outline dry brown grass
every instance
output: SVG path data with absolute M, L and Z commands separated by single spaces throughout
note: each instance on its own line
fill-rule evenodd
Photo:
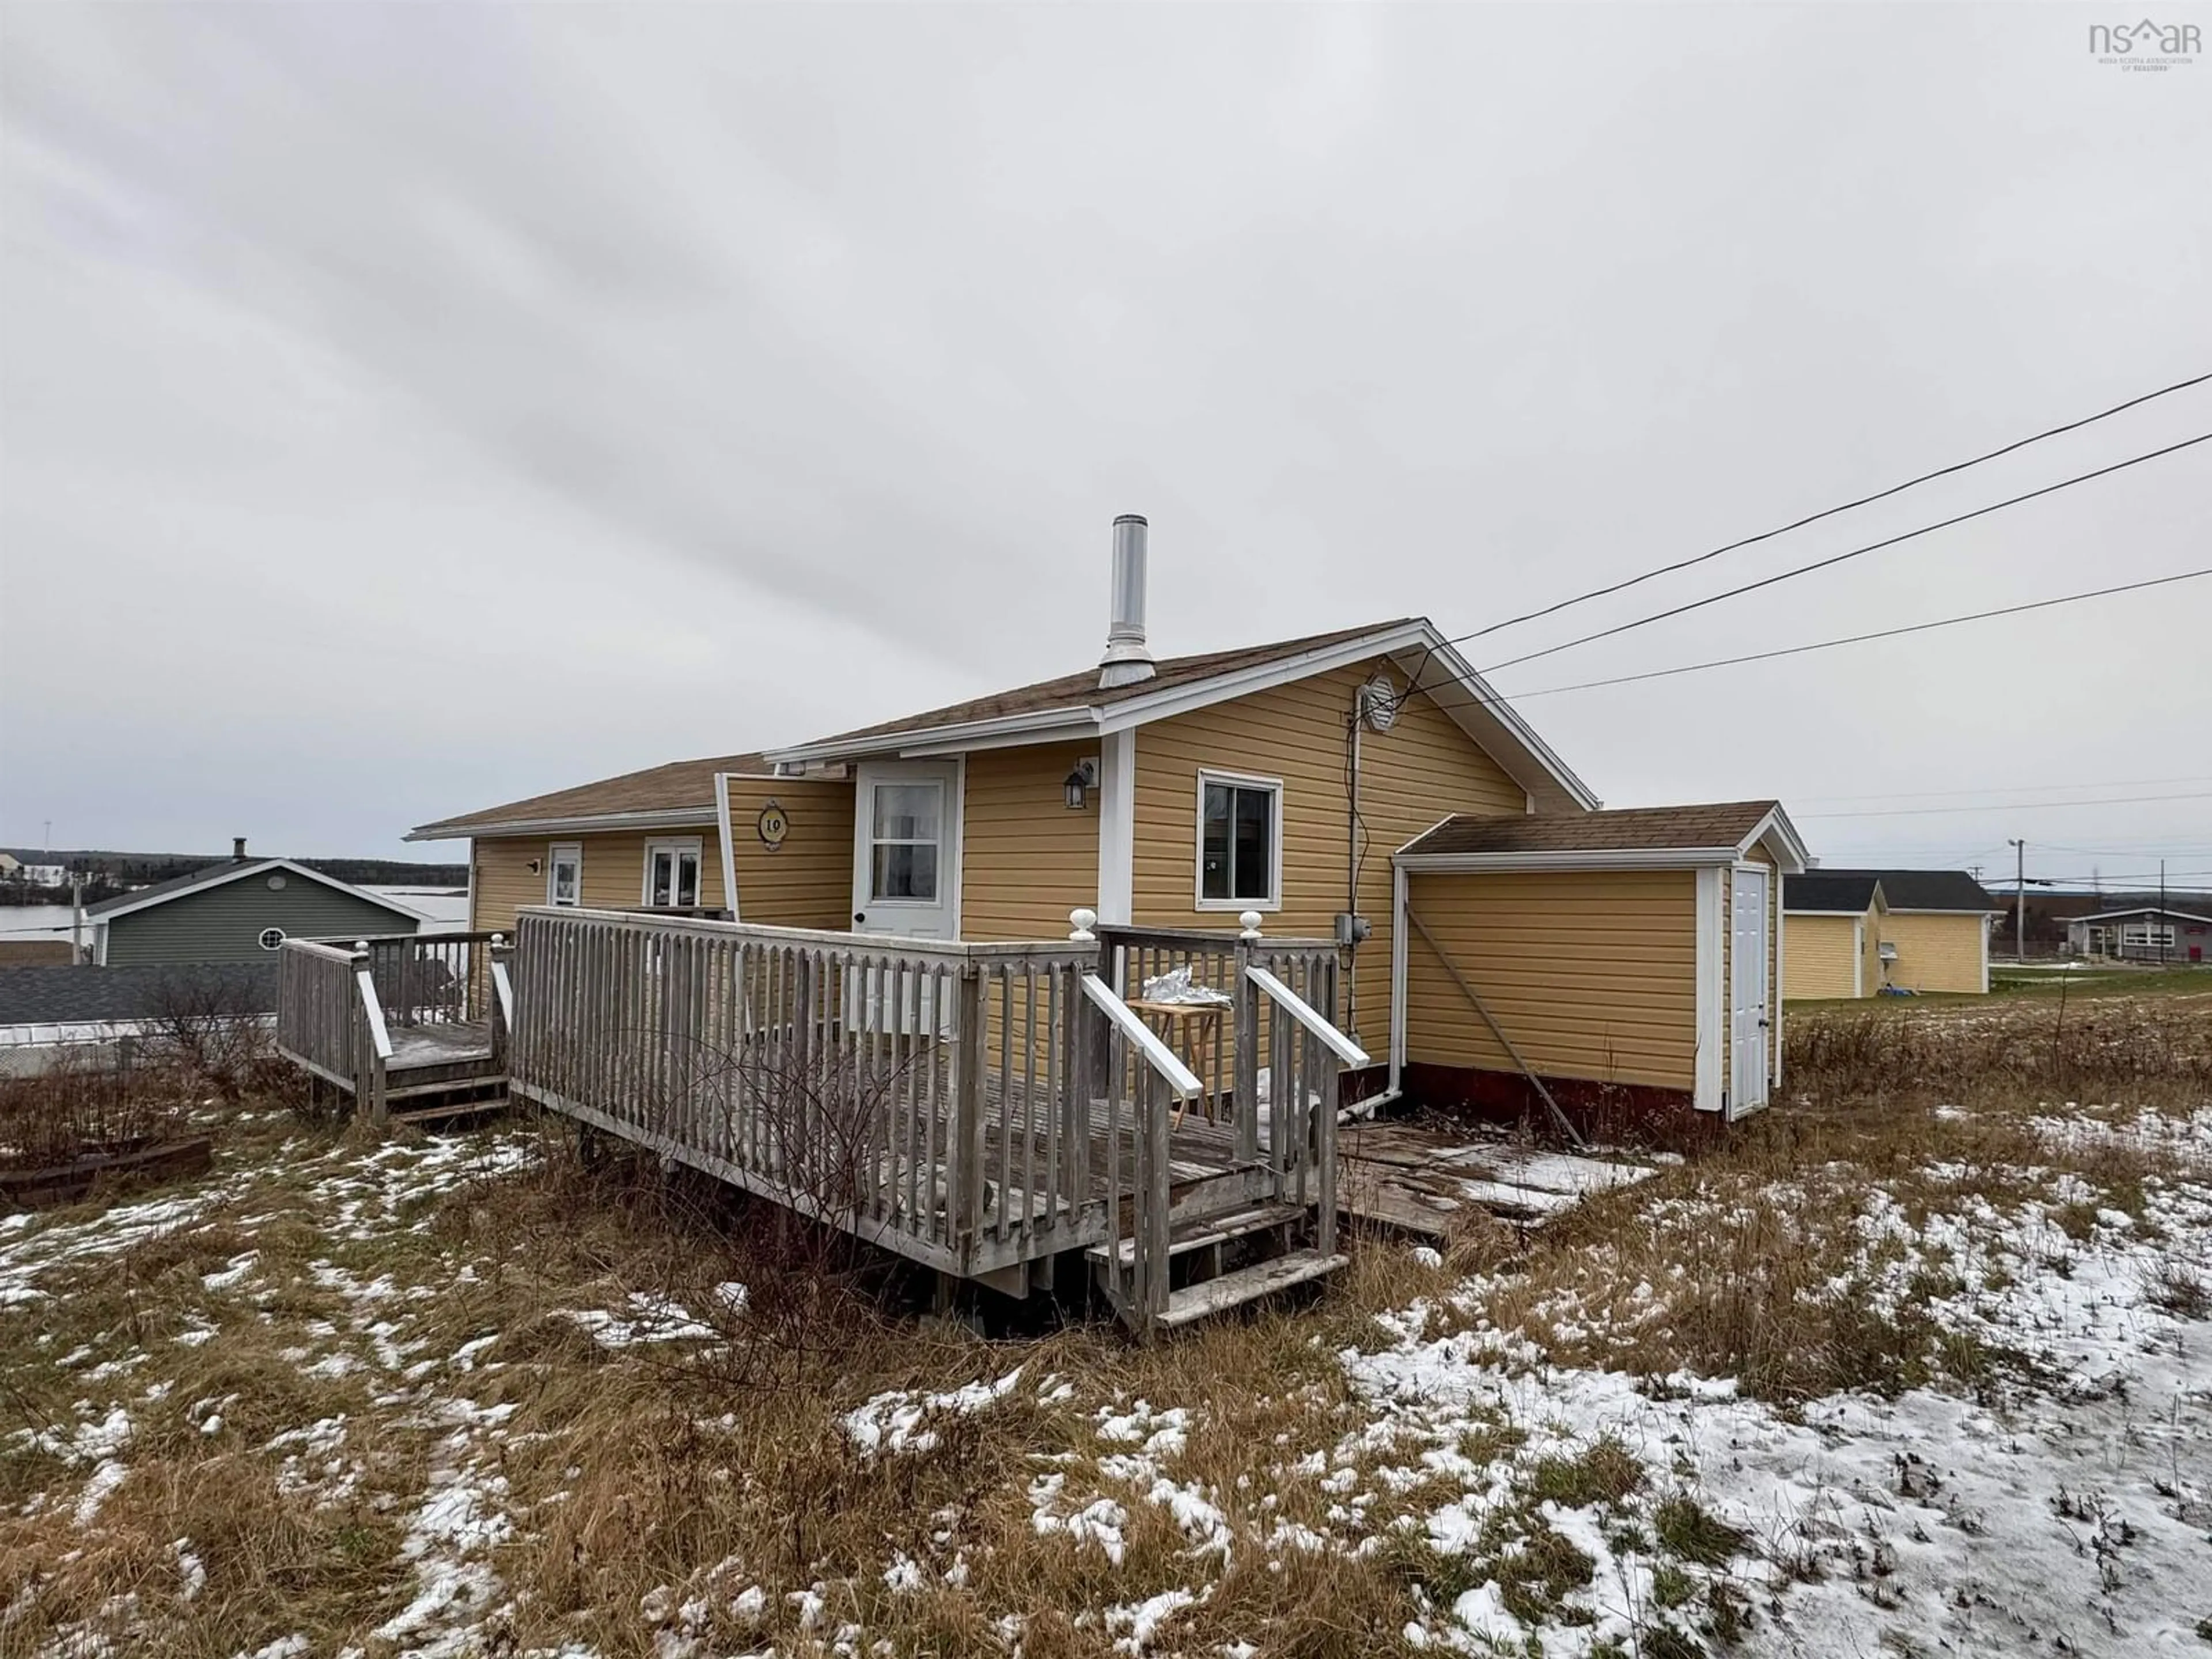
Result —
M 1105 1608 L 1200 1583 L 1211 1593 L 1164 1623 L 1155 1645 L 1200 1653 L 1235 1641 L 1312 1658 L 1407 1651 L 1402 1631 L 1488 1574 L 1531 1615 L 1555 1604 L 1586 1569 L 1534 1512 L 1542 1498 L 1637 1510 L 1668 1563 L 1648 1654 L 1688 1653 L 1730 1634 L 1740 1611 L 1725 1588 L 1686 1570 L 1724 1562 L 1742 1544 L 1681 1495 L 1651 1492 L 1623 1455 L 1540 1459 L 1480 1549 L 1453 1556 L 1392 1525 L 1459 1495 L 1449 1475 L 1399 1492 L 1368 1519 L 1380 1547 L 1363 1554 L 1257 1546 L 1279 1527 L 1329 1529 L 1334 1498 L 1299 1461 L 1340 1449 L 1365 1420 L 1335 1354 L 1385 1342 L 1374 1316 L 1425 1297 L 1437 1326 L 1483 1322 L 1534 1340 L 1551 1364 L 1741 1377 L 1746 1391 L 1786 1402 L 1841 1388 L 1988 1387 L 2014 1362 L 1905 1311 L 1881 1315 L 1850 1278 L 1883 1264 L 1844 1222 L 1876 1187 L 1909 1218 L 1972 1193 L 2002 1206 L 2039 1200 L 2061 1166 L 2118 1210 L 2185 1174 L 2172 1156 L 2110 1136 L 2058 1150 L 2027 1119 L 2095 1061 L 2135 1079 L 2124 1099 L 2204 1099 L 2191 1036 L 2144 1037 L 2127 1014 L 2059 1038 L 2055 1067 L 2033 1070 L 2050 1030 L 1960 1024 L 1954 1036 L 1998 1059 L 1989 1078 L 1941 1055 L 1941 1034 L 1896 1018 L 1869 1035 L 1846 1013 L 1838 1031 L 1794 1020 L 1790 1105 L 1640 1187 L 1599 1197 L 1534 1236 L 1474 1219 L 1431 1267 L 1395 1243 L 1370 1242 L 1319 1301 L 1225 1322 L 1148 1351 L 1096 1324 L 997 1342 L 918 1318 L 896 1276 L 638 1159 L 585 1165 L 560 1132 L 516 1128 L 477 1144 L 528 1150 L 531 1167 L 474 1173 L 428 1143 L 310 1131 L 275 1115 L 237 1123 L 200 1211 L 100 1257 L 56 1256 L 35 1278 L 52 1301 L 0 1315 L 0 1654 L 40 1654 L 84 1631 L 137 1631 L 118 1650 L 219 1659 L 296 1632 L 319 1654 L 356 1644 L 380 1659 L 398 1644 L 375 1633 L 416 1600 L 423 1564 L 402 1553 L 427 1498 L 472 1486 L 513 1528 L 483 1540 L 500 1610 L 477 1626 L 487 1655 L 575 1644 L 612 1659 L 644 1659 L 662 1632 L 697 1634 L 713 1654 L 831 1644 L 845 1625 L 901 1655 L 1006 1651 L 1011 1615 L 1031 1659 L 1114 1652 Z M 1036 1526 L 1031 1483 L 1134 1448 L 1101 1438 L 1100 1413 L 1142 1401 L 1192 1407 L 1172 1479 L 1217 1504 L 1237 1540 L 1224 1565 L 1157 1504 L 1124 1490 L 1123 1560 Z M 941 1415 L 927 1450 L 870 1455 L 842 1427 L 845 1414 L 886 1389 L 942 1390 L 1020 1368 L 1024 1382 L 984 1412 Z M 714 1328 L 715 1340 L 602 1346 L 572 1313 L 635 1308 L 672 1303 Z M 117 1403 L 134 1419 L 125 1478 L 81 1524 L 76 1508 L 98 1462 L 56 1448 Z M 1511 1455 L 1515 1432 L 1502 1417 L 1463 1449 L 1478 1461 Z M 321 1449 L 280 1437 L 343 1415 L 344 1438 Z M 921 1589 L 895 1591 L 884 1572 L 902 1554 L 923 1568 Z M 99 1236 L 96 1204 L 47 1223 Z M 2182 1274 L 2158 1292 L 2192 1305 L 2206 1287 Z M 750 1290 L 742 1315 L 714 1294 L 732 1280 Z M 757 1619 L 732 1607 L 749 1585 L 764 1592 Z M 195 1589 L 178 1540 L 205 1573 Z

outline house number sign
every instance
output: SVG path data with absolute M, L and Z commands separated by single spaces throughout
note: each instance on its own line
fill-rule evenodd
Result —
M 787 815 L 780 804 L 770 800 L 760 811 L 757 823 L 757 833 L 762 842 L 771 851 L 780 848 L 787 836 L 790 825 Z

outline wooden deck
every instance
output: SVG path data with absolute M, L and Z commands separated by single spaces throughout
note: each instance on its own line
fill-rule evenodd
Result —
M 366 1115 L 380 1119 L 398 1106 L 410 1116 L 445 1108 L 481 1107 L 502 1095 L 506 1079 L 503 940 L 499 934 L 396 935 L 342 946 L 288 939 L 280 955 L 276 1050 L 323 1083 L 354 1097 Z
M 1657 1172 L 1650 1164 L 1542 1151 L 1518 1141 L 1446 1124 L 1384 1121 L 1356 1125 L 1340 1131 L 1340 1194 L 1343 1217 L 1437 1241 L 1443 1241 L 1457 1221 L 1484 1212 L 1527 1226 L 1540 1226 L 1594 1194 L 1641 1181 Z
M 514 1094 L 945 1273 L 1022 1295 L 1059 1259 L 1082 1253 L 1100 1267 L 1107 1295 L 1140 1331 L 1170 1325 L 1178 1231 L 1255 1207 L 1295 1206 L 1328 1272 L 1335 1225 L 1335 1103 L 1340 1069 L 1367 1057 L 1332 1024 L 1341 963 L 1333 940 L 1263 940 L 1255 922 L 1229 934 L 1103 929 L 1061 941 L 973 944 L 788 929 L 641 914 L 530 908 L 517 929 L 509 1085 Z M 1220 993 L 1224 1010 L 1202 1054 L 1180 1054 L 1121 998 L 1176 966 Z M 1284 1079 L 1278 1109 L 1262 1100 L 1261 1077 Z M 1277 1218 L 1252 1226 L 1289 1241 Z

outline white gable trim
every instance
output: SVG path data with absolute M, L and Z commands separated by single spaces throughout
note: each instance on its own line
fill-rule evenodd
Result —
M 432 920 L 426 914 L 314 871 L 287 859 L 252 860 L 216 875 L 171 890 L 135 901 L 125 901 L 88 919 L 104 925 L 119 916 L 130 915 L 213 890 L 252 875 L 281 872 L 300 877 L 392 913 L 422 921 Z
M 767 760 L 780 767 L 871 755 L 896 754 L 914 757 L 1116 732 L 1269 690 L 1380 656 L 1415 657 L 1442 667 L 1448 678 L 1423 690 L 1531 795 L 1539 783 L 1585 810 L 1596 808 L 1600 800 L 1429 623 L 1418 620 L 1108 705 L 1073 705 L 952 725 L 920 726 L 767 750 Z M 1435 695 L 1456 690 L 1457 698 Z

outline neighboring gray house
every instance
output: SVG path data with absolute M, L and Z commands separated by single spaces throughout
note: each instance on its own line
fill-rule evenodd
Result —
M 93 962 L 104 966 L 192 963 L 245 963 L 271 960 L 286 938 L 349 940 L 372 936 L 416 933 L 423 918 L 418 913 L 284 859 L 248 859 L 240 842 L 233 860 L 88 907 Z
M 2067 923 L 2069 952 L 2073 955 L 2199 965 L 2212 958 L 2212 916 L 2146 905 L 2071 919 Z

